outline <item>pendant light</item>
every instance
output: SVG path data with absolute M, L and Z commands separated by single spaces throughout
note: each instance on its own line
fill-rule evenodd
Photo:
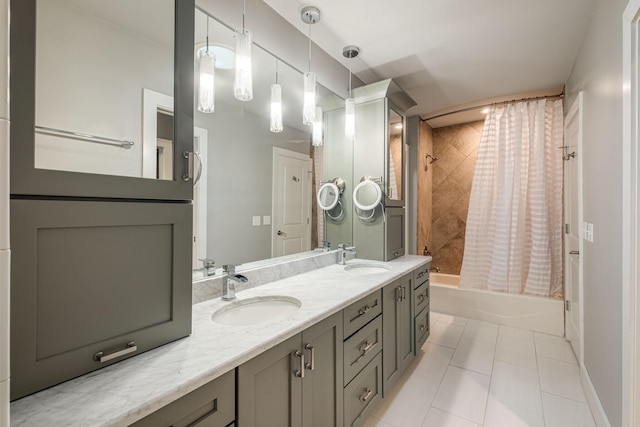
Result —
M 198 106 L 198 110 L 204 113 L 214 113 L 215 97 L 215 56 L 213 49 L 209 49 L 209 17 L 207 14 L 207 24 L 206 49 L 200 51 L 198 56 L 199 60 L 199 67 Z
M 315 112 L 315 117 L 313 125 L 312 136 L 312 146 L 323 146 L 323 112 L 321 107 L 316 107 Z
M 271 99 L 270 122 L 270 131 L 275 133 L 279 133 L 283 131 L 282 103 L 281 87 L 278 83 L 278 61 L 276 58 L 276 64 L 275 83 L 271 85 Z
M 308 61 L 309 71 L 303 74 L 304 87 L 303 110 L 303 124 L 308 125 L 314 125 L 316 102 L 316 77 L 315 73 L 311 72 L 311 49 L 312 45 L 311 38 L 311 25 L 320 21 L 320 13 L 319 9 L 313 6 L 305 6 L 301 12 L 301 20 L 309 25 L 309 52 Z
M 351 68 L 349 68 L 349 78 L 348 97 L 345 101 L 345 138 L 349 141 L 354 141 L 355 137 L 355 100 L 352 94 L 352 75 Z M 357 57 L 360 51 L 360 49 L 356 46 L 350 45 L 343 48 L 343 56 L 349 59 Z
M 234 92 L 235 98 L 241 101 L 249 101 L 253 99 L 252 80 L 252 34 L 245 26 L 246 0 L 243 0 L 242 28 L 235 30 L 236 44 Z

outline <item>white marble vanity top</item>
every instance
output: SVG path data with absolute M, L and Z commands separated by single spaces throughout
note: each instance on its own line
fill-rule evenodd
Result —
M 272 295 L 290 296 L 301 301 L 302 307 L 290 317 L 248 326 L 222 326 L 211 321 L 211 314 L 227 303 L 218 298 L 193 305 L 192 335 L 187 337 L 11 403 L 11 426 L 127 426 L 247 361 L 259 354 L 356 301 L 401 276 L 430 261 L 431 257 L 408 255 L 384 264 L 390 269 L 372 274 L 353 275 L 344 270 L 344 266 L 336 264 L 242 291 L 237 294 L 238 299 Z M 365 261 L 353 260 L 346 264 Z

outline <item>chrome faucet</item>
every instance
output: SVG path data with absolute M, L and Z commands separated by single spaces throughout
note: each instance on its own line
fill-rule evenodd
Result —
M 327 252 L 331 249 L 330 248 L 331 245 L 329 241 L 320 241 L 320 248 L 322 248 L 323 252 Z
M 236 286 L 236 282 L 240 283 L 244 283 L 248 281 L 247 277 L 239 274 L 235 274 L 235 269 L 236 265 L 223 265 L 222 290 L 222 300 L 231 301 L 235 299 Z
M 346 255 L 351 254 L 348 259 L 352 259 L 355 258 L 356 254 L 355 247 L 353 246 L 347 246 L 347 243 L 342 243 L 338 245 L 339 250 L 337 254 L 338 254 L 338 264 L 342 265 L 346 265 L 346 263 L 348 256 Z
M 202 270 L 205 272 L 206 276 L 211 276 L 215 275 L 215 262 L 213 259 L 207 258 L 202 258 L 204 259 L 199 259 L 203 264 Z

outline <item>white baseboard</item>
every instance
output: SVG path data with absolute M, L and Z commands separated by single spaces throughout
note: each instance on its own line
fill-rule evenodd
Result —
M 597 427 L 612 427 L 601 404 L 589 375 L 583 363 L 581 365 L 580 369 L 581 373 L 581 382 L 592 414 Z

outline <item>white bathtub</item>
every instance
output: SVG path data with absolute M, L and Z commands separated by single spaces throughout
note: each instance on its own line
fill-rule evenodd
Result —
M 564 336 L 564 301 L 560 299 L 471 289 L 462 289 L 458 288 L 459 276 L 439 273 L 430 273 L 430 309 L 435 312 L 488 321 L 498 324 L 560 336 Z

